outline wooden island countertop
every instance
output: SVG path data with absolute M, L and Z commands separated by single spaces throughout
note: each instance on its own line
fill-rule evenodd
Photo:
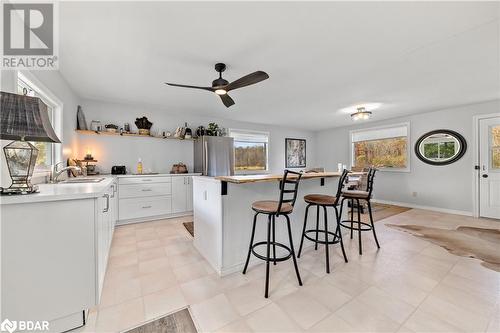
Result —
M 228 176 L 219 176 L 214 178 L 216 179 L 225 182 L 237 184 L 253 183 L 260 182 L 266 182 L 279 181 L 283 179 L 283 175 L 275 174 L 267 174 L 265 175 L 250 175 Z M 337 172 L 317 172 L 315 173 L 305 173 L 302 175 L 302 179 L 317 179 L 335 177 L 340 177 L 341 173 Z M 296 176 L 290 175 L 291 178 Z

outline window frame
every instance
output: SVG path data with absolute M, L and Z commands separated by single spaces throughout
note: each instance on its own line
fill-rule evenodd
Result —
M 262 135 L 267 137 L 266 158 L 266 166 L 265 170 L 236 170 L 236 162 L 235 151 L 236 147 L 233 147 L 233 155 L 235 163 L 234 168 L 234 173 L 237 175 L 246 175 L 265 174 L 269 174 L 269 160 L 270 138 L 270 132 L 262 131 L 250 130 L 242 129 L 230 128 L 228 132 L 228 136 L 233 138 L 234 141 L 237 141 L 233 135 L 234 133 L 249 134 L 253 134 Z
M 15 86 L 17 90 L 19 80 L 23 81 L 26 84 L 39 96 L 44 103 L 52 109 L 52 126 L 58 138 L 62 141 L 63 129 L 63 121 L 62 117 L 63 103 L 42 83 L 32 74 L 28 71 L 17 71 L 15 78 Z M 51 143 L 51 154 L 52 166 L 62 161 L 62 143 Z M 33 173 L 33 177 L 40 176 L 45 176 L 51 172 L 51 165 L 42 167 L 37 165 Z
M 406 127 L 407 134 L 406 136 L 407 140 L 406 155 L 407 164 L 405 168 L 396 168 L 384 167 L 376 168 L 380 171 L 387 172 L 411 172 L 411 148 L 410 148 L 412 144 L 411 139 L 411 129 L 410 122 L 403 122 L 401 123 L 397 123 L 379 126 L 373 127 L 361 128 L 349 131 L 350 155 L 350 164 L 351 168 L 356 166 L 355 165 L 354 148 L 353 135 L 357 133 L 376 130 L 381 130 L 391 128 L 402 127 Z M 386 138 L 389 139 L 390 137 Z

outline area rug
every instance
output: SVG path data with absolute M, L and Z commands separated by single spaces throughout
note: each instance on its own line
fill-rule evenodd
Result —
M 137 327 L 124 332 L 125 333 L 197 333 L 196 329 L 188 309 L 184 309 L 179 311 L 161 318 L 152 321 Z
M 495 271 L 500 272 L 500 229 L 494 229 L 465 226 L 460 226 L 455 229 L 444 229 L 415 225 L 404 225 L 386 224 L 387 226 L 407 232 L 413 235 L 427 240 L 446 249 L 451 253 L 459 256 L 475 258 L 481 260 L 482 266 Z
M 376 222 L 384 219 L 407 211 L 411 209 L 411 208 L 404 207 L 391 205 L 386 204 L 372 203 L 372 213 L 374 222 Z M 370 223 L 368 210 L 365 205 L 364 211 L 361 215 L 361 221 Z M 354 209 L 354 220 L 357 220 L 357 211 L 358 210 Z M 360 203 L 362 202 L 360 199 Z M 348 204 L 343 203 L 346 205 Z M 350 209 L 349 212 L 350 215 Z
M 186 229 L 191 235 L 192 236 L 194 237 L 194 222 L 184 222 L 183 224 Z

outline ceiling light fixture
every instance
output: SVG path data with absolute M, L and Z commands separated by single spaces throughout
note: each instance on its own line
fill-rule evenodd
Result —
M 342 112 L 340 113 L 351 114 L 357 111 L 357 109 L 361 108 L 362 107 L 367 111 L 373 111 L 382 107 L 383 104 L 378 102 L 364 102 L 362 103 L 354 104 L 343 108 L 338 111 Z
M 228 92 L 226 90 L 222 89 L 219 89 L 215 90 L 215 93 L 219 95 L 224 95 Z
M 351 117 L 353 121 L 364 120 L 368 120 L 371 116 L 372 112 L 368 111 L 363 107 L 358 107 L 356 112 L 352 113 L 351 116 Z

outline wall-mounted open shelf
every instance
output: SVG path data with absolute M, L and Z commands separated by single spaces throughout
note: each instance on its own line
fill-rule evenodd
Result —
M 76 132 L 81 134 L 88 135 L 95 135 L 99 136 L 100 135 L 114 136 L 121 137 L 119 136 L 138 137 L 149 138 L 167 140 L 188 141 L 192 141 L 197 140 L 193 138 L 189 139 L 184 139 L 173 137 L 154 136 L 150 135 L 142 135 L 135 133 L 122 133 L 116 132 L 116 133 L 104 131 L 96 132 L 98 131 L 86 130 L 76 130 Z

